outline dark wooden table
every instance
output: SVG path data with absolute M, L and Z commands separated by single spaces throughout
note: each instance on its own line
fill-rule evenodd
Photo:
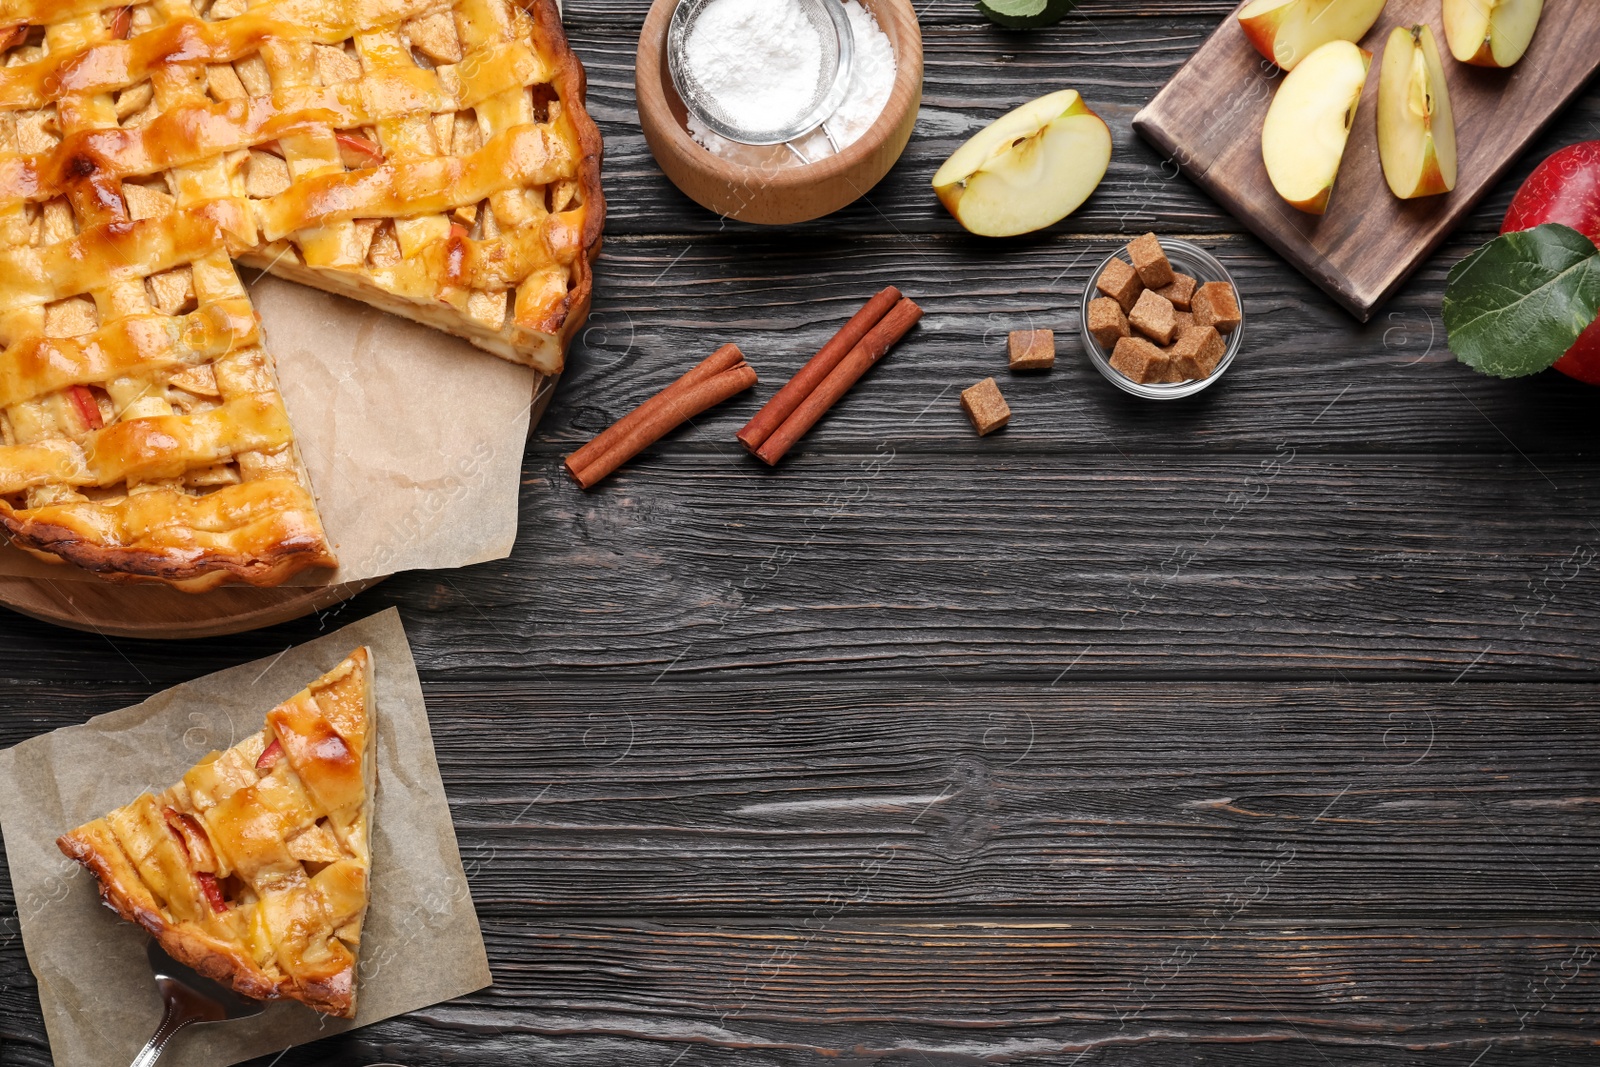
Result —
M 656 171 L 636 124 L 631 65 L 646 0 L 571 0 L 568 20 L 606 139 L 610 222 L 593 320 L 527 457 L 521 535 L 512 559 L 459 572 L 401 576 L 325 616 L 236 639 L 184 644 L 111 641 L 0 615 L 0 744 L 10 745 L 398 604 L 414 643 L 496 984 L 478 995 L 281 1056 L 280 1064 L 660 1065 L 1259 1064 L 1600 1064 L 1600 465 L 1600 392 L 1551 375 L 1509 384 L 1480 377 L 1447 356 L 1438 312 L 1445 271 L 1495 230 L 1516 185 L 1549 150 L 1600 135 L 1600 90 L 1587 93 L 1389 309 L 1360 327 L 1132 137 L 1130 119 L 1233 6 L 1226 0 L 1084 0 L 1079 16 L 1031 36 L 987 29 L 966 0 L 928 0 L 926 99 L 911 151 L 871 197 L 828 221 L 772 232 L 723 223 L 688 203 Z M 1071 339 L 1088 270 L 1126 236 L 1153 229 L 1211 246 L 1242 282 L 1251 342 L 1226 381 L 1193 403 L 1142 404 L 1111 389 L 1070 343 L 1050 376 L 1008 377 L 1001 352 L 1009 329 L 1049 325 Z M 731 444 L 758 397 L 730 403 L 586 496 L 561 475 L 558 458 L 724 341 L 740 342 L 772 391 L 872 292 L 894 282 L 927 306 L 926 322 L 774 474 Z M 1108 181 L 1079 214 L 1043 236 L 996 244 L 961 234 L 927 188 L 935 165 L 978 126 L 1025 98 L 1076 86 L 1112 125 L 1117 150 Z M 0 900 L 0 1065 L 50 1062 L 8 886 Z M 956 405 L 958 390 L 995 373 L 1016 411 L 1005 433 L 977 440 Z

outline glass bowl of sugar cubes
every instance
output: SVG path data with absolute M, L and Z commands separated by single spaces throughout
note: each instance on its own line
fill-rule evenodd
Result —
M 1146 234 L 1113 253 L 1090 275 L 1082 303 L 1081 327 L 1084 347 L 1096 369 L 1114 385 L 1128 393 L 1152 400 L 1174 400 L 1198 394 L 1222 378 L 1242 348 L 1245 326 L 1237 285 L 1223 264 L 1198 244 Z

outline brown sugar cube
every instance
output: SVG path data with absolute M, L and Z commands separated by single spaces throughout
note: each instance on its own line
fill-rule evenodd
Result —
M 980 436 L 987 435 L 1006 426 L 1012 413 L 992 376 L 965 390 L 961 395 L 961 405 Z
M 1181 310 L 1175 311 L 1175 319 L 1177 326 L 1177 331 L 1175 336 L 1181 336 L 1182 332 L 1186 329 L 1196 325 L 1195 319 L 1192 312 Z
M 1152 379 L 1148 384 L 1179 384 L 1188 380 L 1187 376 L 1180 371 L 1175 356 L 1175 346 L 1167 346 L 1160 349 L 1165 359 L 1161 367 L 1155 369 L 1159 376 Z
M 1146 287 L 1152 289 L 1161 288 L 1173 283 L 1176 276 L 1157 236 L 1153 232 L 1147 234 L 1129 243 L 1127 248 L 1134 267 Z
M 1114 298 L 1102 297 L 1091 300 L 1088 310 L 1088 330 L 1098 343 L 1107 350 L 1113 350 L 1120 339 L 1130 336 L 1130 327 L 1121 305 Z
M 1170 356 L 1145 338 L 1130 336 L 1119 341 L 1109 364 L 1126 378 L 1141 384 L 1156 384 L 1164 381 L 1169 370 Z
M 1159 381 L 1163 384 L 1180 384 L 1190 379 L 1180 366 L 1177 356 L 1177 340 L 1180 335 L 1175 334 L 1173 345 L 1161 346 L 1160 350 L 1166 358 L 1165 373 Z
M 1196 325 L 1215 327 L 1220 334 L 1229 334 L 1241 324 L 1242 318 L 1236 294 L 1232 286 L 1224 282 L 1211 282 L 1204 285 L 1194 294 L 1192 305 Z
M 1171 344 L 1177 328 L 1175 310 L 1170 302 L 1153 291 L 1147 289 L 1140 296 L 1129 317 L 1129 326 L 1161 345 Z
M 1144 284 L 1135 270 L 1121 259 L 1113 258 L 1102 271 L 1096 286 L 1099 291 L 1116 301 L 1125 313 L 1131 311 L 1144 288 Z
M 1015 331 L 1009 334 L 1009 364 L 1012 371 L 1047 370 L 1053 367 L 1055 360 L 1055 340 L 1053 330 Z
M 1213 326 L 1194 326 L 1182 333 L 1172 351 L 1173 366 L 1183 375 L 1183 380 L 1207 378 L 1211 376 L 1226 353 L 1226 344 Z
M 1174 273 L 1172 283 L 1157 289 L 1158 293 L 1170 301 L 1176 308 L 1186 311 L 1190 310 L 1193 295 L 1198 286 L 1197 280 L 1190 276 L 1179 273 Z

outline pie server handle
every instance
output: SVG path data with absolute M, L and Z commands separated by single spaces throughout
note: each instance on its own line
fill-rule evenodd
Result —
M 153 1067 L 157 1062 L 173 1037 L 186 1026 L 199 1020 L 202 1016 L 185 1011 L 184 998 L 172 996 L 169 989 L 164 989 L 165 1011 L 160 1026 L 132 1062 L 130 1067 Z

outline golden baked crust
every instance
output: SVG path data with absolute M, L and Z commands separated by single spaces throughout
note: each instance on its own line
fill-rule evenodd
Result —
M 146 929 L 175 960 L 256 999 L 296 999 L 326 1014 L 353 1017 L 356 1011 L 355 979 L 361 927 L 367 908 L 376 760 L 377 709 L 373 702 L 370 652 L 360 648 L 331 672 L 267 714 L 267 728 L 223 753 L 213 752 L 157 797 L 145 793 L 128 805 L 57 838 L 61 851 L 95 873 L 107 906 Z
M 568 45 L 553 0 L 158 0 L 124 6 L 97 0 L 0 0 L 0 522 L 22 548 L 120 580 L 161 580 L 193 591 L 234 579 L 269 586 L 306 567 L 335 565 L 246 293 L 228 257 L 419 321 L 552 375 L 588 312 L 604 216 L 600 134 L 585 109 L 585 72 Z
M 585 109 L 585 72 L 567 43 L 554 0 L 530 0 L 521 6 L 502 0 L 384 0 L 385 29 L 353 33 L 342 51 L 320 43 L 291 58 L 262 51 L 274 85 L 293 83 L 305 94 L 303 115 L 323 114 L 305 134 L 278 139 L 284 167 L 276 184 L 257 188 L 270 196 L 252 201 L 261 243 L 239 254 L 241 261 L 301 283 L 339 293 L 459 336 L 492 353 L 550 374 L 560 373 L 567 343 L 587 317 L 604 216 L 600 134 Z M 285 0 L 269 0 L 250 9 L 253 15 Z

